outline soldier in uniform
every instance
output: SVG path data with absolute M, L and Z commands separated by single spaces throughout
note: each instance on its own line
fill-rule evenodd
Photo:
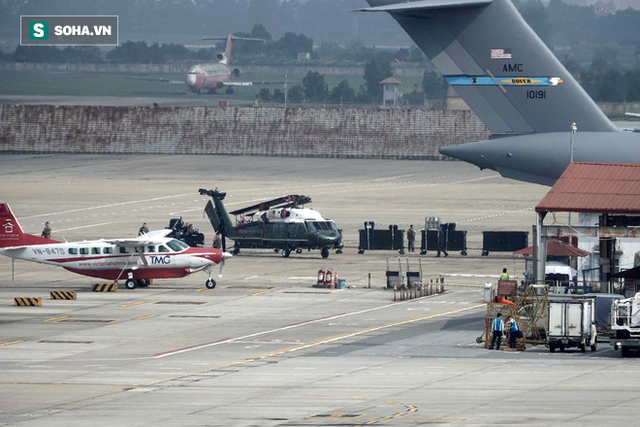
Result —
M 446 233 L 444 229 L 444 225 L 442 223 L 438 229 L 438 248 L 436 257 L 440 257 L 440 253 L 443 252 L 445 257 L 449 256 L 446 250 Z
M 49 222 L 47 222 L 49 221 L 45 222 L 45 226 L 41 234 L 41 237 L 49 239 L 51 238 L 51 230 Z
M 408 249 L 409 252 L 414 252 L 415 248 L 415 242 L 416 234 L 412 224 L 410 227 L 407 233 Z
M 144 235 L 142 234 L 146 234 L 150 231 L 149 230 L 147 226 L 146 222 L 143 222 L 142 225 L 139 230 L 138 235 L 139 236 Z

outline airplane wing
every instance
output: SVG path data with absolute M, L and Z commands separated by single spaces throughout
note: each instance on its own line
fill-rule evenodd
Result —
M 169 229 L 164 229 L 158 230 L 151 231 L 136 238 L 120 239 L 108 239 L 103 241 L 113 244 L 117 246 L 126 247 L 134 247 L 157 244 L 159 239 L 165 237 L 173 231 Z
M 246 86 L 261 85 L 278 84 L 283 85 L 286 83 L 283 81 L 262 81 L 246 82 L 242 82 L 222 81 L 224 82 L 220 82 L 225 86 Z
M 186 84 L 186 82 L 182 80 L 173 80 L 161 78 L 154 78 L 134 77 L 123 77 L 126 79 L 141 80 L 148 81 L 163 82 L 161 83 L 177 84 L 182 85 Z
M 639 117 L 640 119 L 640 113 L 636 113 L 626 112 L 625 115 L 632 117 Z

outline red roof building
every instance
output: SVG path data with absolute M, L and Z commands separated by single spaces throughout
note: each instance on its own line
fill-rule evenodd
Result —
M 584 212 L 593 213 L 640 214 L 640 165 L 635 164 L 591 163 L 575 162 L 570 164 L 548 193 L 536 207 L 536 212 Z
M 567 244 L 557 239 L 547 239 L 547 250 L 546 252 L 547 256 L 566 257 L 585 257 L 591 254 L 589 252 Z M 514 252 L 515 255 L 524 255 L 529 256 L 533 255 L 534 249 L 533 246 L 524 248 Z

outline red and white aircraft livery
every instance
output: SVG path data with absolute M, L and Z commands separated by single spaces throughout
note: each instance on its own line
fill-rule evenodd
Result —
M 14 258 L 46 264 L 60 266 L 73 273 L 110 280 L 126 279 L 125 285 L 127 289 L 149 285 L 149 279 L 183 277 L 199 271 L 204 271 L 210 274 L 204 285 L 211 290 L 217 285 L 212 276 L 214 264 L 221 264 L 219 277 L 222 277 L 224 262 L 232 254 L 213 248 L 193 248 L 176 239 L 165 237 L 172 230 L 163 230 L 153 231 L 136 238 L 110 239 L 76 242 L 61 242 L 24 233 L 8 204 L 0 204 L 0 254 Z
M 233 40 L 266 41 L 262 39 L 237 37 L 233 35 L 226 37 L 205 38 L 204 40 L 227 40 L 225 52 L 217 54 L 218 63 L 207 63 L 194 65 L 189 70 L 186 77 L 186 83 L 191 92 L 199 93 L 203 89 L 215 90 L 224 86 L 252 86 L 255 82 L 231 82 L 232 77 L 240 77 L 241 71 L 237 68 L 232 70 L 230 67 Z M 266 82 L 256 82 L 256 84 L 261 83 L 268 83 Z

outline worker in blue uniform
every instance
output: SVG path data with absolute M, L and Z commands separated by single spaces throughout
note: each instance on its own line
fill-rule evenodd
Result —
M 517 348 L 516 347 L 516 342 L 519 337 L 519 332 L 520 330 L 515 319 L 516 318 L 510 317 L 512 316 L 507 316 L 507 324 L 509 328 L 509 347 L 513 349 Z
M 501 339 L 504 331 L 504 322 L 501 317 L 501 313 L 498 313 L 495 319 L 493 320 L 491 329 L 492 333 L 491 345 L 490 345 L 489 349 L 492 350 L 497 340 L 497 345 L 496 350 L 500 350 Z

